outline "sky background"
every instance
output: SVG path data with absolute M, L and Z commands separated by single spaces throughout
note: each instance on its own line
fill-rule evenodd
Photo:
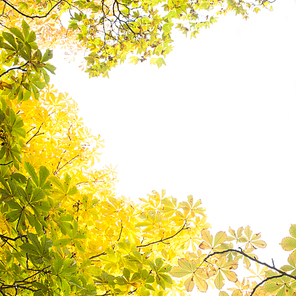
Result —
M 296 2 L 292 0 L 278 0 L 273 6 L 274 12 L 264 11 L 246 21 L 232 15 L 222 17 L 209 29 L 204 30 L 193 40 L 187 39 L 179 34 L 173 36 L 175 49 L 166 58 L 166 66 L 159 69 L 148 62 L 134 66 L 127 63 L 112 70 L 109 78 L 93 78 L 89 80 L 87 74 L 80 72 L 75 64 L 66 63 L 60 54 L 56 54 L 52 63 L 57 66 L 56 76 L 51 80 L 59 90 L 67 92 L 77 101 L 86 125 L 105 139 L 105 146 L 99 167 L 106 164 L 117 165 L 118 176 L 117 193 L 134 199 L 145 196 L 153 190 L 165 189 L 168 194 L 183 200 L 188 195 L 193 195 L 195 199 L 201 199 L 207 210 L 208 220 L 216 231 L 250 225 L 255 232 L 261 232 L 268 245 L 268 252 L 259 252 L 260 256 L 270 264 L 272 259 L 279 268 L 288 254 L 281 249 L 279 243 L 283 237 L 287 236 L 290 225 L 296 222 L 296 139 L 295 135 L 296 125 Z

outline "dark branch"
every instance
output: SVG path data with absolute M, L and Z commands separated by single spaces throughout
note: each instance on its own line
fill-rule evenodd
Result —
M 13 70 L 17 70 L 26 71 L 26 70 L 21 68 L 25 67 L 29 62 L 28 60 L 26 63 L 22 65 L 17 67 L 13 67 L 9 69 L 1 74 L 0 73 L 0 77 L 4 76 L 4 75 Z
M 55 5 L 51 7 L 51 8 L 46 14 L 41 16 L 39 15 L 33 15 L 31 16 L 24 13 L 19 10 L 11 4 L 6 0 L 1 0 L 4 2 L 14 10 L 23 16 L 29 18 L 33 19 L 36 18 L 44 18 L 48 16 L 54 8 L 63 2 L 63 0 L 58 1 Z
M 121 227 L 118 239 L 117 241 L 119 241 L 121 238 L 123 228 L 122 219 L 121 221 Z
M 154 244 L 161 243 L 167 240 L 171 239 L 179 234 L 181 231 L 189 229 L 189 227 L 186 227 L 186 220 L 185 222 L 181 229 L 179 230 L 174 234 L 169 237 L 162 239 L 161 239 L 157 241 L 153 242 L 143 245 L 136 246 L 137 248 L 141 248 L 149 246 Z
M 44 121 L 39 127 L 37 131 L 26 143 L 27 144 L 35 137 L 39 135 L 45 134 L 43 133 L 39 134 L 40 130 L 44 123 Z
M 197 268 L 197 269 L 200 268 L 203 263 L 205 262 L 209 263 L 207 261 L 209 258 L 214 256 L 217 255 L 225 254 L 230 252 L 234 252 L 238 253 L 255 262 L 261 265 L 263 265 L 269 268 L 270 269 L 275 271 L 279 273 L 279 275 L 272 276 L 267 278 L 263 280 L 254 287 L 250 295 L 251 296 L 255 293 L 256 289 L 260 286 L 265 282 L 274 278 L 279 278 L 285 276 L 286 276 L 295 280 L 296 280 L 296 276 L 294 276 L 283 271 L 277 268 L 259 260 L 255 257 L 251 257 L 251 256 L 245 253 L 241 250 L 231 249 L 227 249 L 229 250 L 215 252 L 210 254 L 206 256 L 202 262 Z
M 14 238 L 8 237 L 4 235 L 0 235 L 0 238 L 4 241 L 9 241 L 7 240 L 15 241 L 22 238 L 27 237 L 26 235 L 21 235 Z
M 267 278 L 263 280 L 254 287 L 250 295 L 251 296 L 253 296 L 258 287 L 259 287 L 265 282 L 272 279 L 277 278 L 279 278 L 285 276 L 281 274 L 279 275 L 268 277 Z
M 0 163 L 0 167 L 2 165 L 2 166 L 11 164 L 12 163 L 14 162 L 12 161 L 9 162 L 4 164 L 1 164 Z
M 182 231 L 190 228 L 188 227 L 186 227 L 186 220 L 185 222 L 181 229 L 179 230 L 173 235 L 169 237 L 153 242 L 143 245 L 136 246 L 137 248 L 141 248 L 145 247 L 162 242 L 166 241 L 167 240 L 171 239 L 176 236 Z M 99 254 L 91 257 L 88 259 L 94 259 L 103 255 L 107 255 L 107 253 L 103 252 Z M 122 227 L 121 230 L 120 235 L 118 240 L 120 239 L 122 231 Z

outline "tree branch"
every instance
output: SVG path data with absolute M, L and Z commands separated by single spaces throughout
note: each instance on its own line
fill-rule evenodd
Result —
M 272 266 L 266 263 L 259 260 L 255 257 L 252 257 L 241 250 L 231 249 L 227 249 L 229 250 L 220 251 L 209 254 L 208 254 L 197 268 L 197 269 L 200 268 L 203 263 L 206 262 L 208 263 L 207 260 L 208 259 L 213 256 L 218 255 L 225 254 L 230 252 L 234 252 L 238 253 L 251 260 L 261 265 L 263 265 L 267 267 L 272 270 L 276 271 L 277 272 L 281 274 L 273 276 L 267 278 L 263 280 L 254 287 L 250 295 L 251 296 L 255 293 L 256 289 L 260 286 L 265 282 L 274 278 L 279 278 L 285 276 L 286 276 L 295 280 L 296 280 L 296 276 L 294 276 L 283 271 L 275 267 L 274 265 Z
M 161 239 L 157 241 L 153 242 L 143 245 L 136 246 L 137 248 L 141 248 L 149 246 L 155 244 L 166 241 L 167 240 L 171 239 L 179 234 L 181 231 L 189 229 L 191 227 L 186 227 L 186 220 L 185 222 L 181 229 L 179 230 L 174 234 L 169 237 L 162 239 Z
M 34 137 L 38 136 L 38 133 L 39 135 L 44 134 L 44 133 L 39 134 L 41 127 L 43 126 L 44 122 L 39 126 L 39 127 L 37 131 L 26 143 L 27 145 Z
M 186 227 L 186 220 L 185 222 L 181 229 L 176 232 L 176 233 L 169 237 L 153 242 L 143 245 L 136 246 L 137 248 L 141 248 L 145 247 L 162 242 L 166 241 L 167 240 L 171 239 L 177 235 L 182 231 L 190 228 L 191 227 Z M 107 253 L 105 252 L 103 252 L 97 255 L 95 255 L 89 258 L 90 260 L 93 259 L 94 259 L 103 255 L 107 255 Z M 120 239 L 122 231 L 122 227 L 121 230 L 120 235 L 118 240 Z
M 31 16 L 24 13 L 19 10 L 6 0 L 1 0 L 9 6 L 14 10 L 23 16 L 29 18 L 33 19 L 36 18 L 44 18 L 48 16 L 54 8 L 63 2 L 63 0 L 58 1 L 55 5 L 53 5 L 49 11 L 44 15 L 40 16 L 39 15 L 35 15 Z
M 30 62 L 28 60 L 26 63 L 22 65 L 17 67 L 13 67 L 9 69 L 1 74 L 0 73 L 0 77 L 4 76 L 4 75 L 13 70 L 19 70 L 25 71 L 27 70 L 21 68 L 24 67 Z
M 54 173 L 55 176 L 62 168 L 63 168 L 70 163 L 76 158 L 80 156 L 81 155 L 77 155 L 71 159 L 58 169 L 58 166 L 57 169 Z
M 12 163 L 14 162 L 12 161 L 9 162 L 4 164 L 1 164 L 0 163 L 0 167 L 2 165 L 2 166 L 11 164 Z

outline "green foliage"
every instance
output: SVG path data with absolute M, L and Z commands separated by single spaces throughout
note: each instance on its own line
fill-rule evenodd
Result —
M 50 80 L 48 72 L 54 73 L 55 67 L 52 65 L 46 62 L 53 57 L 52 50 L 47 49 L 43 55 L 37 45 L 35 32 L 31 30 L 28 24 L 23 19 L 21 30 L 15 27 L 9 28 L 9 32 L 3 31 L 0 37 L 0 47 L 1 51 L 0 60 L 1 65 L 0 70 L 0 89 L 3 90 L 3 94 L 8 96 L 9 99 L 13 99 L 18 98 L 18 101 L 28 100 L 32 95 L 37 101 L 41 91 Z M 9 66 L 8 70 L 5 69 Z

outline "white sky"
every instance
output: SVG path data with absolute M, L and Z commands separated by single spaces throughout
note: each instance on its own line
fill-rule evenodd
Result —
M 291 223 L 295 223 L 296 201 L 296 72 L 296 2 L 292 0 L 278 0 L 274 5 L 274 12 L 264 11 L 246 21 L 234 16 L 223 17 L 211 28 L 203 31 L 193 40 L 177 35 L 174 50 L 166 59 L 167 66 L 159 69 L 146 62 L 135 66 L 127 63 L 112 70 L 109 78 L 95 78 L 88 80 L 87 74 L 79 72 L 77 66 L 64 63 L 59 55 L 53 62 L 58 69 L 52 81 L 60 91 L 66 91 L 78 102 L 85 122 L 96 133 L 100 133 L 107 143 L 102 156 L 102 164 L 118 165 L 119 181 L 117 188 L 118 194 L 133 198 L 144 197 L 153 190 L 166 189 L 167 194 L 182 199 L 191 194 L 197 199 L 201 199 L 207 209 L 208 219 L 214 230 L 227 230 L 230 225 L 234 228 L 250 225 L 255 232 L 261 232 L 268 245 L 269 253 L 262 252 L 262 258 L 270 263 L 272 257 L 279 268 L 288 254 L 281 250 L 279 243 L 287 234 Z

